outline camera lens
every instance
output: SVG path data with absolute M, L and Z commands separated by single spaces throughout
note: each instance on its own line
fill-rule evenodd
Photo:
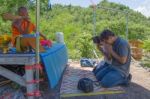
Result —
M 93 37 L 93 42 L 96 44 L 100 43 L 99 37 L 98 36 L 94 36 L 96 37 Z

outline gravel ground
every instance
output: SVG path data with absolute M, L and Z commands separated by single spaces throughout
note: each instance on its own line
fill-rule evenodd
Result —
M 129 87 L 125 87 L 126 92 L 125 94 L 117 95 L 104 95 L 93 97 L 88 97 L 84 98 L 82 97 L 82 99 L 150 99 L 150 72 L 145 69 L 139 65 L 139 62 L 132 62 L 131 67 L 131 71 L 130 69 L 132 76 L 132 82 L 130 86 Z M 59 94 L 59 90 L 60 84 L 54 89 L 53 90 L 49 90 L 48 86 L 48 82 L 46 81 L 41 83 L 41 86 L 40 90 L 41 88 L 42 97 L 39 99 L 60 99 Z M 2 97 L 2 91 L 4 87 L 7 92 L 8 90 L 9 89 L 14 95 L 15 93 L 14 89 L 11 89 L 8 85 L 6 86 L 0 87 L 0 94 Z M 19 98 L 13 97 L 9 99 L 23 99 L 25 98 L 22 95 L 22 92 L 21 94 L 19 89 L 20 96 L 17 97 L 22 97 L 23 97 L 23 98 Z M 74 65 L 74 62 L 70 62 L 70 65 Z M 18 94 L 18 91 L 16 91 L 16 94 Z M 69 98 L 72 99 L 77 99 L 75 98 Z M 5 93 L 4 90 L 3 93 Z M 8 98 L 3 98 L 6 99 Z M 80 99 L 81 99 L 81 98 L 77 98 Z

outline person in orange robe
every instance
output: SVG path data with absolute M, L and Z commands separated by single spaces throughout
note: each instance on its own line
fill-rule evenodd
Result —
M 30 21 L 28 14 L 28 12 L 27 8 L 23 7 L 19 7 L 21 8 L 18 8 L 18 15 L 22 17 L 21 18 L 14 20 L 12 24 L 12 36 L 13 38 L 12 42 L 14 43 L 15 38 L 20 35 L 25 34 L 32 34 L 30 33 L 35 32 L 36 28 L 34 24 Z M 40 32 L 40 36 L 45 39 L 47 38 L 42 34 Z

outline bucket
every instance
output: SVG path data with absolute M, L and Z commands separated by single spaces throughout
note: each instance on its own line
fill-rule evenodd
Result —
M 141 48 L 133 47 L 131 48 L 132 52 L 131 53 L 133 58 L 136 60 L 138 60 L 142 59 L 142 54 L 143 56 L 142 49 Z
M 62 32 L 57 32 L 56 35 L 56 39 L 57 43 L 63 43 L 64 45 L 64 36 Z
M 131 47 L 131 51 L 133 51 L 131 53 L 133 58 L 137 60 L 138 60 L 142 59 L 143 53 L 142 48 L 143 42 L 139 40 L 130 40 L 129 43 Z

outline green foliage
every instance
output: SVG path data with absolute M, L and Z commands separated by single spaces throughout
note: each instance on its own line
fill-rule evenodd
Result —
M 93 57 L 92 49 L 93 49 L 92 43 L 90 39 L 92 37 L 93 31 L 93 9 L 91 6 L 86 8 L 81 8 L 83 7 L 69 5 L 67 6 L 59 5 L 57 4 L 52 6 L 52 10 L 48 10 L 48 3 L 47 5 L 48 0 L 41 0 L 41 10 L 40 25 L 40 29 L 42 33 L 46 35 L 49 39 L 55 40 L 55 33 L 58 32 L 63 32 L 65 37 L 65 41 L 68 48 L 69 54 L 71 59 L 72 58 L 89 57 Z M 139 39 L 144 40 L 150 37 L 150 18 L 147 18 L 140 13 L 132 10 L 129 7 L 119 4 L 108 2 L 108 0 L 103 0 L 102 2 L 97 5 L 98 6 L 108 7 L 111 8 L 116 9 L 130 13 L 129 14 L 129 23 L 128 27 L 129 29 L 129 39 Z M 125 38 L 126 28 L 126 17 L 124 13 L 114 11 L 110 11 L 103 9 L 98 8 L 97 10 L 96 8 L 96 34 L 98 34 L 105 29 L 109 29 L 113 31 L 117 35 Z M 35 6 L 35 0 L 0 0 L 0 14 L 7 12 L 10 12 L 14 14 L 17 12 L 17 8 L 20 6 L 26 6 L 29 10 L 29 14 L 32 22 L 35 23 L 35 13 L 36 15 Z M 11 22 L 9 21 L 4 21 L 0 16 L 0 34 L 4 33 L 8 33 L 11 34 Z M 148 44 L 149 41 L 145 41 L 146 43 L 144 48 L 149 51 Z
M 141 64 L 142 66 L 150 68 L 150 54 L 146 54 L 146 56 L 145 54 L 141 61 Z
M 146 39 L 148 40 L 144 40 L 144 43 L 143 48 L 146 50 L 144 51 L 150 52 L 150 39 Z
M 77 41 L 75 42 L 76 44 L 75 49 L 76 47 L 79 51 L 81 55 L 81 57 L 84 57 L 89 58 L 93 57 L 93 48 L 92 39 L 91 41 L 92 35 L 89 33 L 85 33 L 85 32 L 81 34 L 79 35 L 81 36 L 79 36 Z

